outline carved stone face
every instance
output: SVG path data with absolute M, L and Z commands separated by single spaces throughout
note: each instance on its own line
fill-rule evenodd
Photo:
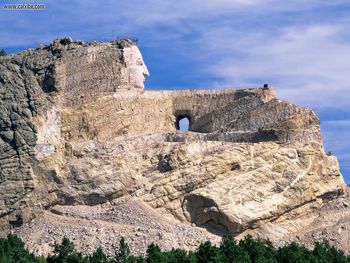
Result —
M 147 68 L 145 64 L 144 63 L 142 56 L 137 46 L 132 46 L 130 47 L 124 48 L 124 57 L 126 64 L 126 69 L 128 81 L 128 83 L 136 88 L 143 89 L 144 89 L 144 85 L 145 77 L 149 76 L 149 73 Z

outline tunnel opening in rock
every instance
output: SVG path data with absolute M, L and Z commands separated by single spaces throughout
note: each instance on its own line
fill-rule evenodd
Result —
M 214 221 L 215 220 L 210 220 L 208 221 L 200 226 L 200 227 L 204 228 L 209 232 L 216 235 L 221 236 L 229 235 L 231 234 L 227 227 L 224 225 Z
M 187 115 L 179 115 L 178 117 L 177 115 L 176 122 L 176 129 L 182 131 L 189 131 L 190 123 L 190 117 Z
M 233 235 L 237 234 L 243 231 L 242 226 L 237 222 L 235 222 L 229 219 L 226 214 L 221 211 L 216 203 L 213 199 L 201 195 L 195 194 L 190 194 L 185 197 L 182 207 L 184 214 L 185 218 L 191 223 L 195 224 L 196 226 L 205 228 L 210 232 L 219 235 L 224 235 L 228 234 Z

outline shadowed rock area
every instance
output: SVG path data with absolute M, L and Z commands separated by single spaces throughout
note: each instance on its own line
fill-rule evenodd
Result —
M 135 247 L 143 248 L 140 242 L 159 241 L 165 246 L 181 246 L 189 249 L 207 238 L 217 239 L 220 234 L 227 233 L 240 237 L 248 233 L 271 238 L 278 242 L 299 233 L 315 222 L 320 207 L 344 194 L 346 188 L 336 157 L 324 153 L 319 119 L 313 111 L 276 98 L 274 88 L 214 90 L 198 90 L 160 91 L 144 90 L 143 81 L 149 74 L 136 44 L 130 40 L 84 43 L 67 38 L 56 40 L 50 45 L 0 57 L 0 226 L 4 235 L 10 230 L 19 232 L 36 251 L 47 252 L 47 243 L 55 241 L 45 231 L 59 231 L 53 236 L 59 238 L 78 221 L 90 228 L 92 224 L 102 224 L 96 230 L 107 226 L 109 239 L 119 226 L 126 237 L 135 239 Z M 122 220 L 123 216 L 115 216 L 113 220 L 95 215 L 99 209 L 108 209 L 109 213 L 128 200 L 132 200 L 130 207 L 137 203 L 135 217 L 146 218 L 144 209 L 160 220 L 161 238 L 149 233 L 149 240 L 136 229 L 149 229 L 137 221 Z M 189 119 L 189 132 L 179 131 L 179 120 L 185 117 Z M 192 232 L 192 236 L 177 235 L 176 225 Z M 42 225 L 42 233 L 29 238 L 28 233 Z M 96 237 L 98 233 L 85 231 L 87 238 Z M 102 236 L 96 245 L 107 241 Z M 76 242 L 84 244 L 85 240 L 77 238 Z M 304 218 L 296 222 L 294 218 Z

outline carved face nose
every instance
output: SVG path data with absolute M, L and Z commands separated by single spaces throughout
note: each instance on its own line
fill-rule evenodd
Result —
M 146 77 L 150 76 L 150 74 L 146 66 L 144 64 L 143 69 L 143 73 L 144 77 Z

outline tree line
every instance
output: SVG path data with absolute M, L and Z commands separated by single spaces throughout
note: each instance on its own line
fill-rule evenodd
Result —
M 25 247 L 25 243 L 15 235 L 11 234 L 4 238 L 0 238 L 0 262 L 3 263 L 341 263 L 350 262 L 350 257 L 343 252 L 330 245 L 326 242 L 316 243 L 313 249 L 309 249 L 304 246 L 294 242 L 281 247 L 275 248 L 270 241 L 262 239 L 255 239 L 250 236 L 238 241 L 229 236 L 223 237 L 219 245 L 215 245 L 208 241 L 201 243 L 195 251 L 188 252 L 181 249 L 173 249 L 169 251 L 162 251 L 157 245 L 152 243 L 148 247 L 145 255 L 141 256 L 132 255 L 128 246 L 124 238 L 120 239 L 118 248 L 113 257 L 108 257 L 101 248 L 96 249 L 91 255 L 84 255 L 80 252 L 76 250 L 74 245 L 68 238 L 64 237 L 61 243 L 55 243 L 53 252 L 46 257 L 33 255 Z

